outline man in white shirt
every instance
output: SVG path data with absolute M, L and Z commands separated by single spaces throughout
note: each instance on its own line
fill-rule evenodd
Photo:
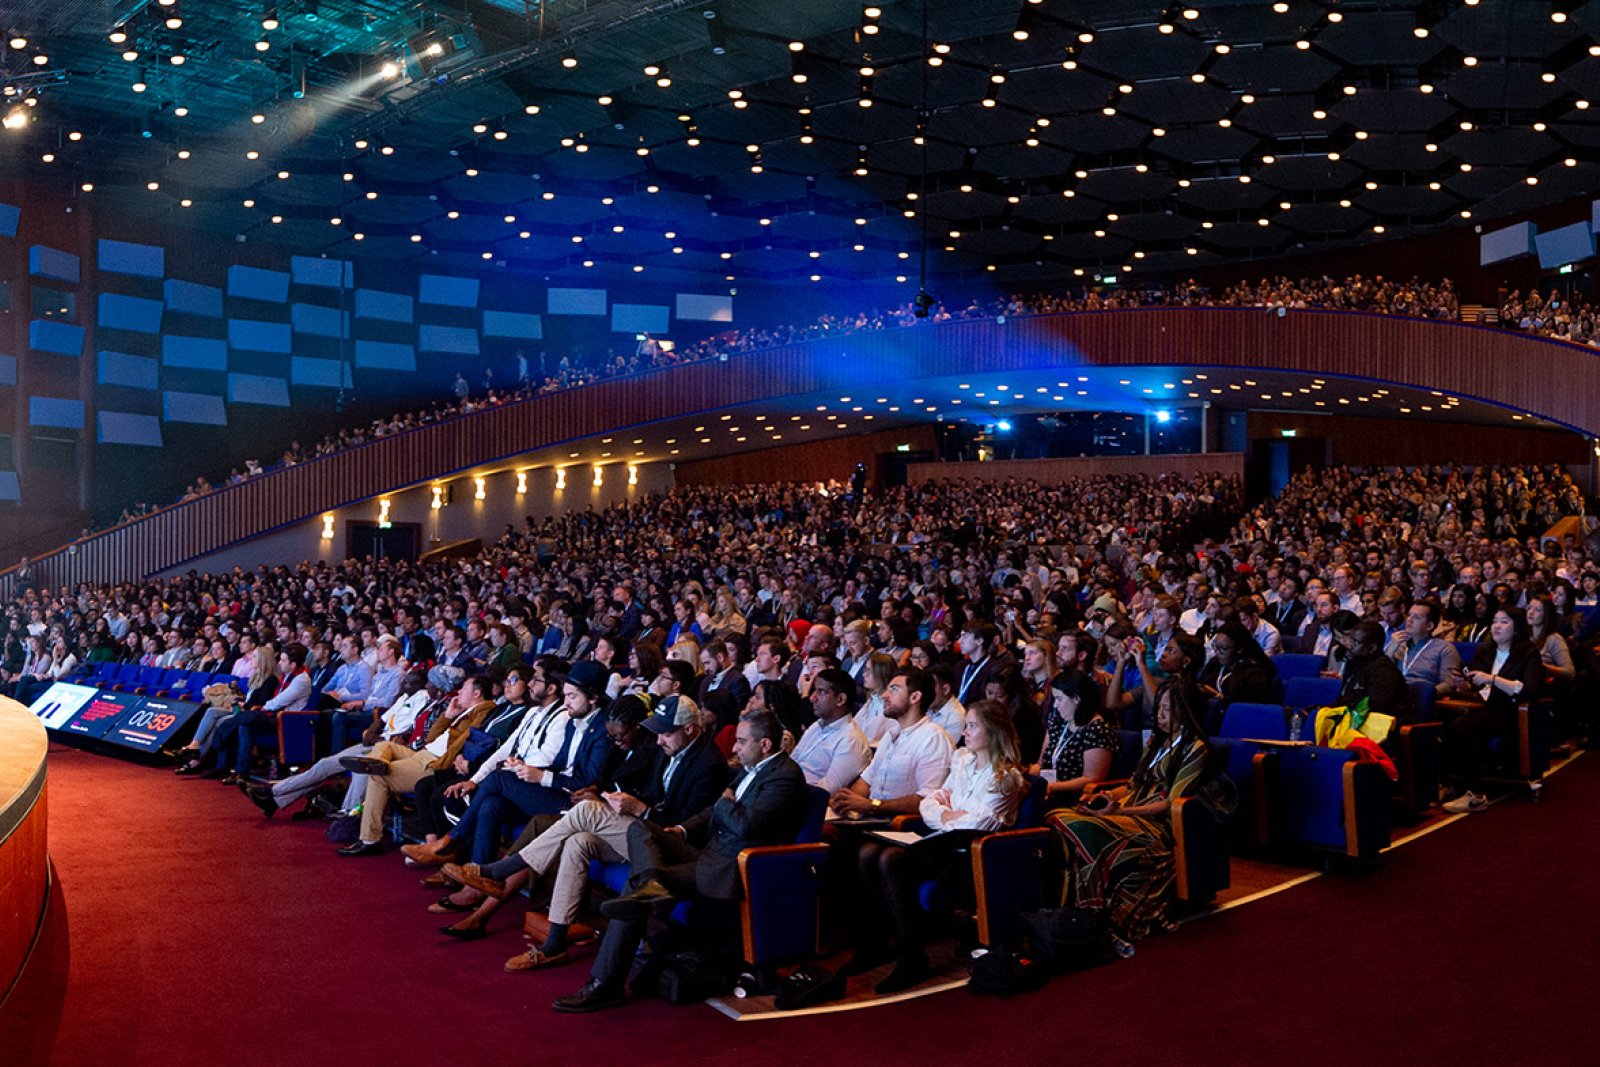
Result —
M 1357 577 L 1354 568 L 1347 564 L 1340 564 L 1333 569 L 1331 576 L 1332 590 L 1336 600 L 1338 610 L 1345 610 L 1360 615 L 1362 611 L 1360 596 L 1357 586 Z
M 939 789 L 948 773 L 954 747 L 945 731 L 926 718 L 926 710 L 933 702 L 935 690 L 931 676 L 915 667 L 897 672 L 884 692 L 884 714 L 892 723 L 890 730 L 881 741 L 871 763 L 854 783 L 833 793 L 828 804 L 837 817 L 916 815 L 922 798 Z
M 955 669 L 947 663 L 936 663 L 927 671 L 934 681 L 935 698 L 927 717 L 950 736 L 953 745 L 959 742 L 964 722 L 965 708 L 955 695 Z
M 1275 626 L 1262 617 L 1259 605 L 1253 596 L 1241 596 L 1235 600 L 1235 608 L 1238 620 L 1251 634 L 1265 653 L 1269 656 L 1276 656 L 1283 651 L 1281 635 Z
M 363 736 L 362 741 L 318 761 L 304 771 L 276 782 L 242 785 L 246 796 L 270 819 L 280 808 L 287 807 L 311 793 L 322 782 L 347 772 L 345 758 L 366 756 L 379 740 L 399 740 L 413 728 L 418 714 L 429 702 L 424 671 L 411 671 L 402 682 L 402 696 Z M 365 793 L 366 775 L 354 774 L 340 810 L 351 810 L 359 804 Z
M 819 787 L 831 794 L 853 783 L 872 758 L 872 750 L 865 735 L 856 724 L 850 710 L 856 688 L 849 675 L 838 667 L 822 671 L 813 681 L 811 702 L 817 719 L 805 731 L 791 754 L 804 773 L 808 785 Z

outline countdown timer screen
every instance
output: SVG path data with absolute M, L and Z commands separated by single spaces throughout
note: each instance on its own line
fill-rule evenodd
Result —
M 175 734 L 196 715 L 200 708 L 198 704 L 181 701 L 152 698 L 146 698 L 127 712 L 102 738 L 108 742 L 148 752 L 158 751 Z
M 41 720 L 47 729 L 60 731 L 87 704 L 97 695 L 98 691 L 95 687 L 58 682 L 53 684 L 30 706 L 30 710 Z
M 133 707 L 141 701 L 141 697 L 123 692 L 100 690 L 94 695 L 64 727 L 65 732 L 96 738 L 102 737 Z

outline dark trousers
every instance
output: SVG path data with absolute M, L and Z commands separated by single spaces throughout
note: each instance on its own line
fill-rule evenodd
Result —
M 275 731 L 276 717 L 261 710 L 243 710 L 223 720 L 213 733 L 201 755 L 202 760 L 214 756 L 217 767 L 231 766 L 233 773 L 242 775 L 248 772 L 257 738 L 271 736 Z
M 856 931 L 857 944 L 865 948 L 882 948 L 889 933 L 893 935 L 902 956 L 913 956 L 921 952 L 928 935 L 919 892 L 923 883 L 934 880 L 964 896 L 971 893 L 970 834 L 952 832 L 908 847 L 866 838 L 857 853 L 861 892 L 855 911 L 859 925 Z
M 1516 729 L 1515 707 L 1486 705 L 1457 715 L 1447 728 L 1445 739 L 1447 765 L 1467 789 L 1479 791 L 1490 760 L 1490 743 L 1494 738 L 1509 738 Z
M 472 795 L 472 801 L 449 835 L 459 848 L 461 842 L 470 840 L 471 862 L 485 864 L 495 858 L 501 836 L 505 829 L 538 814 L 556 814 L 570 804 L 570 798 L 563 792 L 523 781 L 509 771 L 497 770 L 486 778 Z
M 468 778 L 452 770 L 431 772 L 419 779 L 415 788 L 416 798 L 425 833 L 437 836 L 452 835 L 453 826 L 446 815 L 446 804 L 450 805 L 458 814 L 463 812 L 468 802 L 458 799 L 448 800 L 444 795 L 445 788 Z
M 590 976 L 608 987 L 618 988 L 625 982 L 648 928 L 648 920 L 626 920 L 612 919 L 608 923 Z M 681 900 L 695 896 L 695 863 L 688 862 L 654 870 L 651 874 Z M 630 831 L 630 860 L 634 834 Z
M 685 865 L 692 865 L 700 851 L 688 842 L 682 834 L 670 833 L 664 828 L 641 819 L 633 822 L 628 829 L 628 861 L 630 866 L 629 889 L 636 890 L 648 880 L 663 881 L 661 871 Z

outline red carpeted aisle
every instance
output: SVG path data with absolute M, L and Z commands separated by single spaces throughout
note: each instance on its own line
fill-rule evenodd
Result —
M 1594 844 L 1600 756 L 1581 759 L 1551 780 L 1543 803 L 1511 802 L 1443 829 L 1388 856 L 1381 870 L 1363 878 L 1333 875 L 1190 925 L 1174 936 L 1145 943 L 1134 960 L 1056 982 L 1042 992 L 1012 1001 L 982 1000 L 959 990 L 896 1006 L 805 1019 L 737 1024 L 702 1006 L 675 1008 L 654 1001 L 586 1018 L 556 1015 L 547 1002 L 587 979 L 583 964 L 533 975 L 505 976 L 499 965 L 522 947 L 517 907 L 492 938 L 465 946 L 445 941 L 422 909 L 430 898 L 395 856 L 361 860 L 336 857 L 317 826 L 264 820 L 233 790 L 57 746 L 51 753 L 51 846 L 60 886 L 43 952 L 0 1017 L 0 1065 L 338 1063 L 344 1066 L 435 1062 L 453 1055 L 528 1058 L 553 1054 L 557 1064 L 614 1062 L 811 1064 L 836 1052 L 879 1064 L 932 1064 L 990 1049 L 1038 1062 L 1059 1058 L 1186 1063 L 1348 1062 L 1593 1064 L 1600 1061 L 1600 1035 L 1587 1013 L 1600 973 L 1600 919 L 1594 906 L 1600 859 Z

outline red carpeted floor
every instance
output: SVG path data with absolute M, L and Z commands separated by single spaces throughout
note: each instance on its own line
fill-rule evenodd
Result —
M 0 1065 L 44 1064 L 421 1064 L 460 1055 L 566 1064 L 619 1062 L 798 1065 L 838 1058 L 877 1064 L 934 1064 L 961 1057 L 1015 1054 L 1028 1063 L 1087 1058 L 1106 1064 L 1366 1063 L 1591 1065 L 1600 1062 L 1600 1034 L 1587 1014 L 1600 974 L 1600 853 L 1595 849 L 1600 756 L 1581 758 L 1550 781 L 1542 804 L 1512 800 L 1388 854 L 1380 870 L 1363 877 L 1332 875 L 1203 920 L 1141 946 L 1136 959 L 1057 981 L 1039 993 L 1004 1002 L 957 991 L 898 1005 L 814 1018 L 738 1024 L 703 1006 L 673 1007 L 652 1001 L 593 1016 L 557 1016 L 547 1003 L 587 979 L 585 965 L 517 977 L 500 972 L 502 960 L 520 950 L 520 908 L 509 908 L 495 937 L 465 946 L 445 941 L 423 908 L 430 898 L 397 858 L 337 858 L 316 825 L 263 820 L 234 790 L 56 746 L 51 753 L 51 845 L 60 887 L 40 954 L 0 1016 Z

